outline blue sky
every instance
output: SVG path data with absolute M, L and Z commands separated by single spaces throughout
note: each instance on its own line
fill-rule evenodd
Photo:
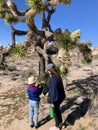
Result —
M 64 29 L 68 29 L 71 32 L 76 31 L 74 30 L 80 29 L 81 31 L 81 36 L 80 41 L 87 40 L 91 42 L 93 47 L 94 47 L 98 46 L 98 11 L 98 0 L 72 0 L 72 3 L 69 5 L 65 6 L 60 3 L 57 7 L 56 11 L 52 16 L 51 21 L 50 21 L 52 29 L 54 30 L 58 28 Z M 0 19 L 0 45 L 8 46 L 11 42 L 11 31 L 9 25 L 4 22 L 4 20 Z M 25 0 L 14 0 L 15 4 L 16 2 L 17 4 L 18 9 L 23 10 L 27 7 L 26 6 Z M 23 23 L 19 23 L 17 24 L 13 24 L 14 28 L 19 30 L 23 30 L 27 31 L 28 29 L 27 25 Z M 37 15 L 35 18 L 35 22 L 39 29 L 41 28 L 41 22 L 40 15 Z M 25 36 L 17 36 L 16 39 L 17 42 L 23 42 L 25 38 Z

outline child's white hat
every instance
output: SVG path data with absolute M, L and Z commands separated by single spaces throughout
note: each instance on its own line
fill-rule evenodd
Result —
M 36 83 L 36 78 L 33 76 L 32 76 L 28 78 L 28 84 L 31 84 Z

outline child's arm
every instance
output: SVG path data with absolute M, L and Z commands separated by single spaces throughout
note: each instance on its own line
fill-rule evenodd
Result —
M 43 86 L 39 85 L 38 84 L 39 92 L 39 94 L 40 96 L 43 90 Z

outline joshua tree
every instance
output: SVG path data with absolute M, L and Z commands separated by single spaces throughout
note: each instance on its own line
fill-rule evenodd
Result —
M 69 59 L 69 51 L 77 46 L 78 46 L 81 52 L 83 52 L 83 48 L 89 48 L 88 44 L 82 46 L 81 42 L 79 42 L 80 35 L 80 31 L 72 32 L 72 33 L 67 30 L 69 29 L 66 29 L 63 31 L 59 28 L 54 31 L 52 29 L 50 23 L 51 17 L 56 10 L 57 4 L 61 3 L 65 5 L 70 4 L 71 2 L 71 0 L 28 0 L 24 1 L 27 2 L 27 9 L 24 11 L 19 11 L 17 8 L 17 3 L 14 3 L 14 0 L 0 0 L 0 18 L 4 19 L 10 26 L 12 23 L 25 22 L 27 23 L 28 29 L 27 31 L 23 31 L 15 29 L 12 25 L 11 27 L 12 33 L 12 47 L 16 46 L 15 45 L 15 35 L 26 35 L 26 38 L 24 42 L 23 43 L 25 47 L 32 45 L 34 46 L 36 51 L 38 54 L 40 60 L 39 61 L 39 74 L 41 74 L 45 72 L 45 64 L 49 63 L 47 62 L 52 62 L 50 57 L 47 55 L 52 54 L 57 54 L 59 50 L 59 45 L 62 47 L 65 52 L 67 59 Z M 41 16 L 42 20 L 42 26 L 41 30 L 37 27 L 35 22 L 34 19 L 36 15 L 38 12 Z M 57 44 L 57 46 L 54 46 L 55 44 L 49 46 L 45 44 L 49 42 L 52 42 Z M 85 57 L 87 58 L 85 52 Z M 90 51 L 89 52 L 90 54 Z M 66 60 L 65 61 L 66 63 Z

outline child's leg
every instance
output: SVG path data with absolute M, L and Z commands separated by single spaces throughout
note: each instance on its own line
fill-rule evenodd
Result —
M 36 101 L 34 104 L 34 126 L 38 126 L 38 114 L 39 106 L 39 102 Z
M 34 125 L 33 121 L 34 109 L 33 102 L 31 101 L 29 101 L 29 114 L 30 126 L 33 126 Z

